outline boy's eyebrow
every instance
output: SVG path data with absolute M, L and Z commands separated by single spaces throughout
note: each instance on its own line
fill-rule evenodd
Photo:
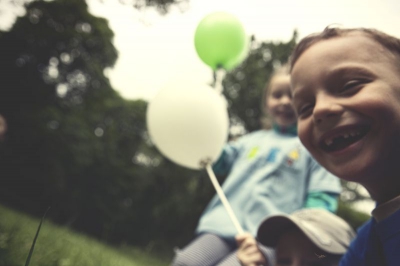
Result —
M 360 66 L 356 65 L 352 65 L 348 66 L 340 66 L 327 72 L 327 79 L 331 78 L 335 78 L 335 79 L 339 77 L 344 76 L 351 74 L 351 75 L 368 76 L 370 77 L 375 76 L 372 72 L 365 67 Z

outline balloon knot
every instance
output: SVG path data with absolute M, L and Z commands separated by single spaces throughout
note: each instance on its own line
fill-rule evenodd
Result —
M 202 168 L 206 168 L 206 166 L 212 163 L 212 159 L 208 157 L 199 161 L 201 162 L 199 163 Z

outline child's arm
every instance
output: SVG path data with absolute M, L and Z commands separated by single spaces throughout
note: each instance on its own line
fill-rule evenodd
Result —
M 220 156 L 213 166 L 213 171 L 214 171 L 216 175 L 224 175 L 228 174 L 238 155 L 241 147 L 241 139 L 239 139 L 239 140 L 227 143 L 224 147 L 222 152 Z
M 236 241 L 238 246 L 237 255 L 238 258 L 242 266 L 257 266 L 261 265 L 265 266 L 269 266 L 268 262 L 267 261 L 262 253 L 258 247 L 258 243 L 256 239 L 249 233 L 244 233 L 236 236 Z

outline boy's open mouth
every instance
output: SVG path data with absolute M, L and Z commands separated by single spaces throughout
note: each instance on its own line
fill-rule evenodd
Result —
M 363 138 L 368 132 L 370 128 L 369 126 L 357 126 L 359 127 L 354 127 L 343 130 L 332 136 L 325 138 L 321 141 L 320 145 L 325 152 L 333 152 L 341 150 L 347 147 Z

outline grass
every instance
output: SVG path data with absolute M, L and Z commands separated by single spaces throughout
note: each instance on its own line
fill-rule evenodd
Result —
M 122 250 L 107 245 L 87 236 L 72 231 L 66 228 L 55 225 L 47 221 L 43 222 L 29 266 L 144 266 L 148 265 L 155 266 L 167 266 L 171 262 L 155 258 L 155 256 L 137 248 L 125 246 Z M 36 232 L 39 224 L 40 220 L 28 216 L 17 212 L 0 205 L 0 266 L 24 266 Z

